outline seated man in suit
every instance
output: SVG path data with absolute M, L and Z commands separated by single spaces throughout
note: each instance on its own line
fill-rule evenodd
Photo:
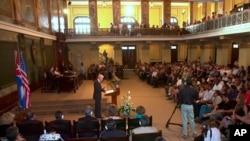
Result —
M 84 114 L 85 112 L 85 117 L 82 117 L 78 119 L 78 121 L 87 120 L 97 120 L 97 118 L 93 116 L 93 111 L 91 106 L 87 106 L 85 109 Z
M 99 130 L 99 122 L 98 118 L 94 117 L 93 115 L 93 111 L 91 106 L 87 106 L 85 109 L 84 114 L 85 112 L 85 117 L 82 117 L 78 119 L 78 123 L 75 128 L 79 129 L 77 130 L 83 130 L 81 129 L 87 130 L 91 130 L 91 129 L 95 130 L 95 129 Z M 89 137 L 98 136 L 99 132 L 98 133 L 94 132 L 90 132 L 92 131 L 88 132 L 80 133 L 77 135 L 80 137 Z
M 114 120 L 115 119 L 110 118 L 106 120 L 105 129 L 105 130 L 100 133 L 100 138 L 103 137 L 121 137 L 126 136 L 126 132 L 122 130 L 116 130 L 116 124 Z
M 70 120 L 66 120 L 64 119 L 64 115 L 62 111 L 56 111 L 55 116 L 55 120 L 49 121 L 51 122 L 48 122 L 46 126 L 49 125 L 49 126 L 53 126 L 58 133 L 60 133 L 63 139 L 70 138 L 71 138 L 71 129 L 72 127 L 71 122 Z
M 132 130 L 132 133 L 136 134 L 151 133 L 158 132 L 159 130 L 155 127 L 150 126 L 150 120 L 148 116 L 147 115 L 143 115 L 140 119 L 139 121 L 140 127 L 138 127 Z
M 22 124 L 35 123 L 40 123 L 43 121 L 36 120 L 36 116 L 34 112 L 30 111 L 27 111 L 26 114 L 26 119 L 22 121 Z

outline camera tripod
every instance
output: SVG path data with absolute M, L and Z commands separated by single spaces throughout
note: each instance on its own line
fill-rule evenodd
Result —
M 170 127 L 169 126 L 169 124 L 181 126 L 182 128 L 182 124 L 176 123 L 172 123 L 169 121 L 173 118 L 172 117 L 174 114 L 179 105 L 179 103 L 178 101 L 171 115 L 166 124 L 166 128 Z

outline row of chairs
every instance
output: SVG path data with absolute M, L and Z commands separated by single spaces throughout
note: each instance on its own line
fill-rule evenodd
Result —
M 101 137 L 100 139 L 97 137 L 92 137 L 76 138 L 71 138 L 64 140 L 67 141 L 130 141 L 129 136 L 128 134 L 127 136 L 121 137 Z M 154 140 L 158 137 L 161 137 L 162 136 L 162 132 L 160 129 L 158 132 L 152 133 L 148 133 L 136 134 L 132 134 L 131 136 L 132 141 L 156 141 Z
M 73 138 L 81 138 L 87 135 L 96 135 L 98 138 L 101 131 L 105 130 L 105 126 L 106 120 L 104 119 L 99 120 L 101 121 L 95 120 L 81 121 L 77 121 L 73 120 L 73 124 L 72 125 L 71 120 L 60 120 L 50 121 L 52 122 L 45 121 L 45 122 L 44 126 L 42 122 L 39 123 L 39 122 L 24 124 L 17 123 L 17 125 L 21 134 L 27 139 L 32 140 L 38 139 L 40 135 L 44 134 L 44 127 L 47 128 L 45 127 L 51 126 L 55 128 L 58 134 L 59 133 L 64 139 Z M 121 119 L 115 119 L 116 125 L 116 129 L 122 130 L 126 131 L 129 136 L 129 131 L 135 128 L 140 126 L 139 123 L 139 119 L 137 118 L 123 118 Z M 150 116 L 150 124 L 152 127 L 152 116 Z

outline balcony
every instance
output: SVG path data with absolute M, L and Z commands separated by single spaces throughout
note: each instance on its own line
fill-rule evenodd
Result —
M 72 29 L 66 29 L 65 34 L 67 38 L 66 42 L 102 42 L 125 41 L 177 41 L 197 39 L 213 37 L 220 37 L 220 36 L 245 34 L 250 32 L 250 9 L 235 13 L 229 15 L 203 22 L 199 24 L 191 25 L 181 29 L 177 27 L 163 28 L 135 28 L 131 29 L 127 28 L 116 28 L 112 33 L 109 28 L 91 29 L 79 29 L 78 30 Z

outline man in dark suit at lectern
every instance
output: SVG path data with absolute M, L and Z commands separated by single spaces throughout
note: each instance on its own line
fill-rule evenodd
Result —
M 106 91 L 104 87 L 101 86 L 101 82 L 103 81 L 104 77 L 104 75 L 100 74 L 99 74 L 97 78 L 94 82 L 94 89 L 93 98 L 95 101 L 95 117 L 99 118 L 103 117 L 101 115 L 101 106 L 102 92 L 105 92 Z

